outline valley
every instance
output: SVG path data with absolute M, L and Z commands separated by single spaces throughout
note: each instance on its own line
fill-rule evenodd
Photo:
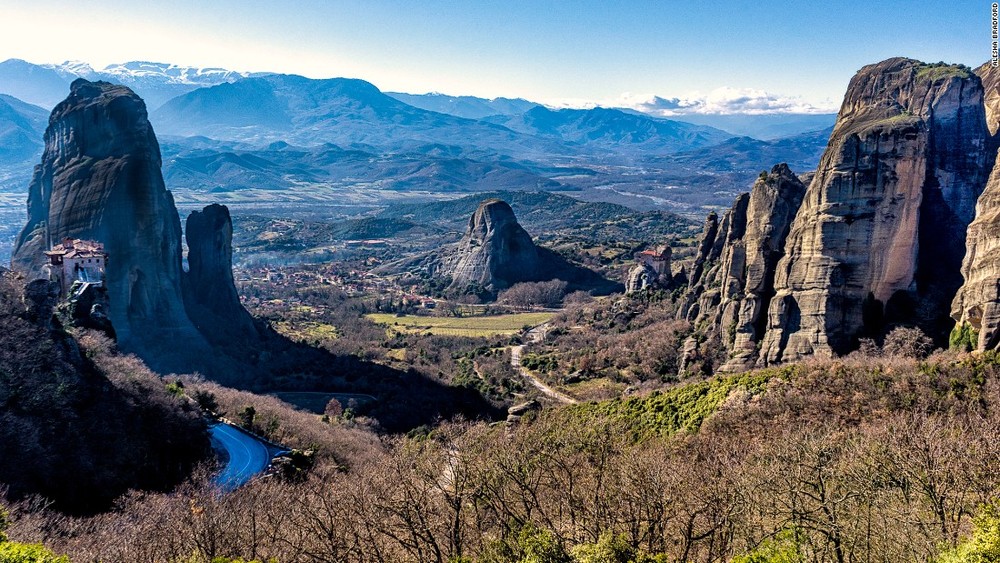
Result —
M 1000 523 L 1000 293 L 997 286 L 1000 75 L 988 62 L 978 68 L 894 57 L 860 67 L 849 82 L 840 111 L 697 113 L 716 98 L 656 98 L 622 107 L 558 107 L 522 99 L 385 92 L 366 80 L 136 62 L 108 65 L 0 63 L 0 384 L 0 561 L 219 563 L 310 562 L 579 563 L 919 561 L 957 563 L 993 560 Z M 760 104 L 762 94 L 750 92 L 726 103 Z

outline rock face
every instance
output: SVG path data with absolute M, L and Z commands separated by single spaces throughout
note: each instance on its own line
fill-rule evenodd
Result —
M 967 251 L 962 267 L 962 273 L 965 281 L 953 303 L 952 316 L 960 328 L 967 324 L 974 332 L 969 338 L 971 345 L 980 350 L 995 349 L 1000 343 L 1000 259 L 1000 169 L 994 168 L 984 192 L 979 200 L 976 218 L 968 228 Z
M 488 199 L 481 203 L 470 219 L 467 233 L 457 242 L 412 258 L 407 258 L 388 263 L 373 271 L 378 274 L 410 276 L 447 285 L 445 292 L 454 295 L 474 295 L 486 299 L 495 298 L 499 292 L 517 283 L 559 280 L 566 282 L 569 291 L 583 290 L 597 294 L 608 294 L 622 291 L 622 284 L 608 280 L 592 270 L 570 263 L 560 255 L 544 247 L 536 246 L 530 236 L 519 224 L 510 205 L 500 199 Z
M 158 143 L 149 123 L 144 102 L 126 87 L 80 79 L 72 83 L 70 96 L 53 110 L 45 136 L 45 150 L 29 189 L 29 221 L 17 239 L 12 262 L 16 270 L 39 277 L 47 248 L 66 237 L 101 241 L 109 257 L 105 273 L 108 302 L 107 312 L 123 350 L 137 353 L 155 369 L 166 371 L 193 369 L 186 360 L 201 354 L 209 355 L 210 348 L 188 313 L 205 307 L 207 313 L 239 325 L 247 315 L 236 298 L 230 269 L 231 227 L 225 207 L 211 207 L 193 220 L 193 269 L 189 292 L 194 301 L 185 304 L 180 220 L 171 194 L 166 190 L 160 170 L 161 160 Z
M 538 251 L 529 234 L 520 226 L 510 205 L 499 199 L 491 199 L 482 202 L 469 221 L 467 233 L 457 245 L 454 252 L 444 263 L 444 268 L 452 277 L 451 289 L 463 290 L 468 287 L 480 287 L 490 291 L 497 291 L 519 282 L 543 279 L 541 274 L 542 266 Z
M 785 163 L 772 168 L 770 173 L 759 178 L 748 196 L 745 216 L 746 224 L 739 229 L 744 235 L 728 245 L 720 267 L 722 302 L 718 323 L 725 331 L 726 337 L 724 341 L 732 357 L 726 368 L 732 371 L 752 366 L 757 360 L 757 346 L 764 334 L 769 304 L 775 292 L 774 281 L 777 265 L 784 252 L 785 242 L 793 220 L 800 207 L 806 188 Z
M 639 263 L 632 267 L 629 271 L 626 278 L 625 287 L 626 293 L 635 293 L 655 286 L 659 276 L 652 266 L 644 263 Z
M 697 284 L 692 284 L 686 297 L 686 310 L 682 307 L 682 315 L 719 343 L 731 357 L 726 369 L 737 370 L 751 365 L 756 361 L 757 344 L 763 336 L 767 310 L 774 291 L 774 277 L 777 264 L 784 252 L 784 244 L 793 219 L 801 204 L 806 188 L 785 163 L 773 167 L 770 173 L 762 174 L 749 193 L 741 194 L 719 222 L 713 214 L 709 216 L 699 245 L 700 253 L 696 258 L 696 269 L 700 266 L 703 272 Z
M 654 288 L 663 289 L 675 287 L 671 270 L 672 248 L 668 245 L 661 245 L 654 248 L 647 249 L 635 254 L 637 264 L 630 269 L 626 276 L 625 287 L 626 293 L 632 293 Z
M 767 332 L 762 343 L 761 362 L 770 363 L 793 360 L 812 354 L 827 356 L 849 352 L 861 336 L 880 336 L 890 326 L 914 323 L 941 342 L 953 324 L 946 313 L 962 280 L 959 269 L 965 250 L 965 233 L 986 180 L 988 135 L 980 79 L 965 67 L 927 64 L 897 57 L 862 69 L 851 81 L 828 146 L 789 233 L 784 258 L 779 262 L 775 280 L 776 294 L 770 306 Z
M 132 341 L 155 335 L 163 339 L 201 340 L 188 319 L 182 302 L 180 224 L 171 194 L 165 189 L 160 170 L 159 146 L 147 118 L 144 101 L 125 87 L 79 79 L 72 84 L 70 96 L 53 110 L 45 136 L 45 150 L 29 189 L 29 221 L 16 242 L 13 258 L 14 267 L 37 274 L 51 243 L 69 237 L 102 241 L 111 258 L 106 269 L 107 285 L 111 304 L 109 314 L 123 348 L 130 349 Z
M 1000 67 L 995 67 L 990 63 L 986 63 L 975 70 L 976 75 L 979 76 L 982 82 L 984 91 L 984 101 L 987 126 L 991 135 L 996 135 L 1000 126 Z
M 188 248 L 188 271 L 184 280 L 184 293 L 186 310 L 200 332 L 211 341 L 226 340 L 236 337 L 245 338 L 257 335 L 252 318 L 240 303 L 232 272 L 232 222 L 228 207 L 213 203 L 200 211 L 191 212 L 186 222 L 185 236 Z
M 972 342 L 962 342 L 980 350 L 995 349 L 1000 343 L 1000 285 L 997 281 L 1000 277 L 1000 168 L 994 166 L 983 193 L 978 200 L 975 219 L 969 226 L 966 241 L 966 252 L 962 267 L 964 283 L 955 298 L 952 308 L 952 317 L 955 321 L 960 335 L 965 327 L 965 337 Z M 1000 122 L 1000 70 L 987 63 L 975 71 L 982 79 L 985 93 L 984 104 L 989 130 L 994 136 L 988 150 L 994 155 L 1000 137 L 997 133 Z

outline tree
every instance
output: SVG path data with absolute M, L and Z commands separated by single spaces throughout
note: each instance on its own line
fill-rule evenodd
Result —
M 972 535 L 953 549 L 943 552 L 938 559 L 938 563 L 991 563 L 1000 561 L 1000 508 L 995 504 L 990 504 L 983 507 L 980 513 L 974 520 L 974 529 Z

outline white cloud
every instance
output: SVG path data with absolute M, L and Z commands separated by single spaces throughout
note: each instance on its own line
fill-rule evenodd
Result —
M 830 99 L 816 105 L 796 96 L 787 96 L 749 88 L 720 87 L 707 93 L 693 92 L 683 97 L 667 98 L 651 94 L 624 93 L 617 99 L 598 102 L 576 99 L 550 100 L 550 104 L 556 107 L 591 108 L 599 106 L 628 108 L 661 117 L 668 117 L 689 114 L 773 114 L 788 113 L 801 114 L 834 113 L 840 108 Z

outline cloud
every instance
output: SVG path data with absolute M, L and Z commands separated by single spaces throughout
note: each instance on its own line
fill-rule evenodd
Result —
M 722 87 L 705 94 L 695 92 L 683 98 L 665 98 L 661 96 L 626 93 L 610 105 L 629 108 L 662 117 L 676 116 L 688 114 L 763 114 L 786 113 L 831 113 L 837 111 L 837 107 L 829 100 L 821 104 L 813 104 L 795 96 L 786 96 L 749 88 Z

